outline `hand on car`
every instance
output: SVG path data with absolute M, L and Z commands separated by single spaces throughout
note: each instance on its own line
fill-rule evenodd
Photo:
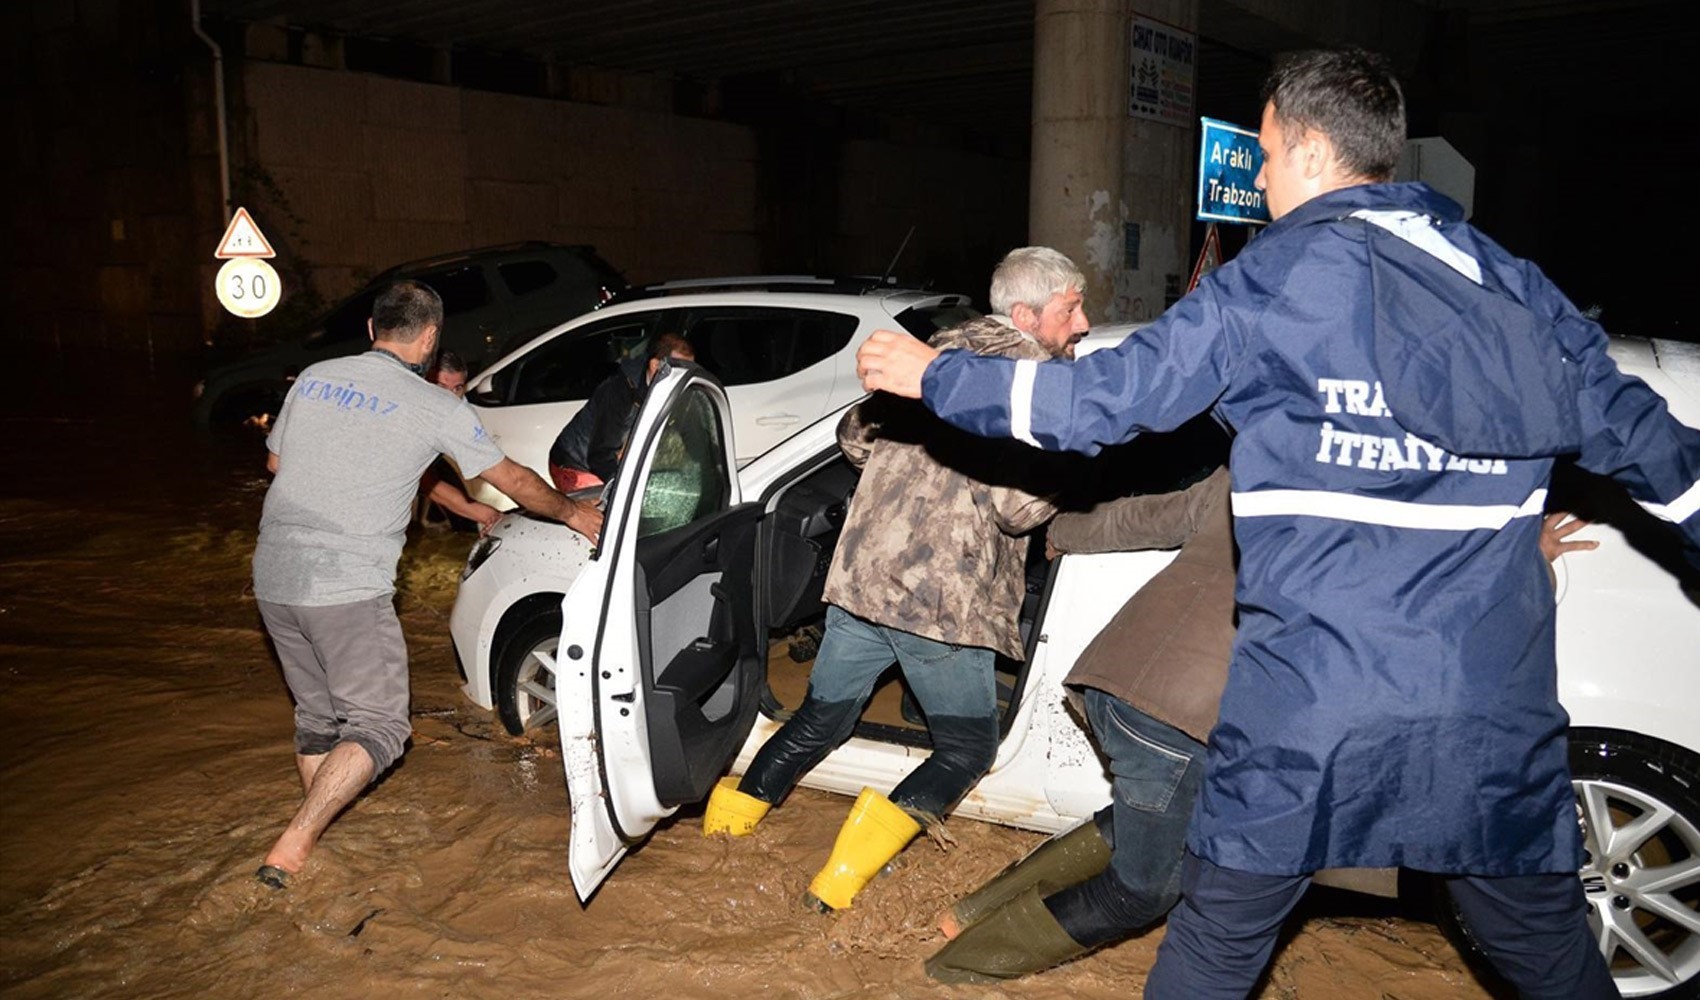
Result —
M 502 518 L 502 513 L 494 508 L 481 502 L 471 501 L 463 515 L 479 525 L 479 531 L 481 535 L 489 531 Z
M 600 507 L 600 500 L 596 501 L 568 501 L 573 504 L 573 510 L 562 520 L 565 524 L 585 537 L 594 545 L 598 543 L 605 517 Z
M 921 399 L 921 382 L 926 369 L 940 352 L 908 334 L 887 330 L 876 330 L 857 352 L 858 374 L 866 391 L 883 391 L 913 399 Z
M 1548 514 L 1544 517 L 1538 545 L 1544 558 L 1550 563 L 1567 552 L 1598 549 L 1599 541 L 1581 540 L 1567 541 L 1568 537 L 1591 523 L 1571 516 L 1568 512 L 1557 511 Z

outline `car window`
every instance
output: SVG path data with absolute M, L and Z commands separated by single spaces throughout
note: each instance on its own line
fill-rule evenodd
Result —
M 517 298 L 546 289 L 556 281 L 558 276 L 554 267 L 546 261 L 538 260 L 529 260 L 504 263 L 498 265 L 498 271 L 509 292 Z
M 436 290 L 442 300 L 445 319 L 488 305 L 490 301 L 490 292 L 481 268 L 476 264 L 445 271 L 423 275 L 418 279 Z
M 652 316 L 617 317 L 560 335 L 536 347 L 518 362 L 495 374 L 489 390 L 475 394 L 471 400 L 480 405 L 521 405 L 587 399 L 596 386 L 615 371 L 620 360 L 645 353 Z
M 580 288 L 593 289 L 605 289 L 611 293 L 624 287 L 624 280 L 618 272 L 594 253 L 581 252 L 555 258 L 554 264 L 562 276 L 562 280 Z
M 676 402 L 663 427 L 653 454 L 651 469 L 640 504 L 639 537 L 644 538 L 677 528 L 727 508 L 731 497 L 728 465 L 718 410 L 705 388 L 693 386 Z
M 937 332 L 959 326 L 982 315 L 967 304 L 936 304 L 924 306 L 917 306 L 903 311 L 895 317 L 904 330 L 922 341 L 928 341 Z
M 693 311 L 686 334 L 696 353 L 698 363 L 716 375 L 726 387 L 763 382 L 787 376 L 834 355 L 846 346 L 859 324 L 855 316 L 816 310 L 754 307 L 730 307 L 718 309 Z
M 377 293 L 377 289 L 367 289 L 351 297 L 328 314 L 319 329 L 308 335 L 305 342 L 310 345 L 324 343 L 340 343 L 357 339 L 365 341 L 368 337 L 368 322 Z

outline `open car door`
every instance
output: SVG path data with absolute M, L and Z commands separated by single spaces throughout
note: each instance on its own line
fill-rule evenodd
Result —
M 563 599 L 564 623 L 555 667 L 562 753 L 571 802 L 570 869 L 580 900 L 587 900 L 621 858 L 679 805 L 705 799 L 748 735 L 758 709 L 766 649 L 756 617 L 753 576 L 759 504 L 742 504 L 736 475 L 729 409 L 724 389 L 700 367 L 681 364 L 661 369 L 639 414 L 617 476 L 605 492 L 605 523 L 599 550 Z

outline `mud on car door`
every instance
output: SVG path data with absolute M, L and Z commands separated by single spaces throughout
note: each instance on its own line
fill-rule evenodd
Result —
M 600 548 L 566 596 L 556 672 L 560 738 L 572 807 L 569 865 L 579 898 L 587 900 L 624 854 L 681 805 L 704 799 L 752 729 L 764 681 L 765 651 L 754 610 L 753 569 L 759 504 L 741 504 L 726 393 L 712 377 L 695 365 L 677 365 L 658 374 L 638 418 L 619 472 L 605 493 L 606 520 Z

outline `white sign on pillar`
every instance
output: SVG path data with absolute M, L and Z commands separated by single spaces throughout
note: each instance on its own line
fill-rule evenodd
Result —
M 1145 118 L 1190 128 L 1193 122 L 1198 46 L 1196 34 L 1149 18 L 1136 15 L 1130 19 L 1129 116 Z

